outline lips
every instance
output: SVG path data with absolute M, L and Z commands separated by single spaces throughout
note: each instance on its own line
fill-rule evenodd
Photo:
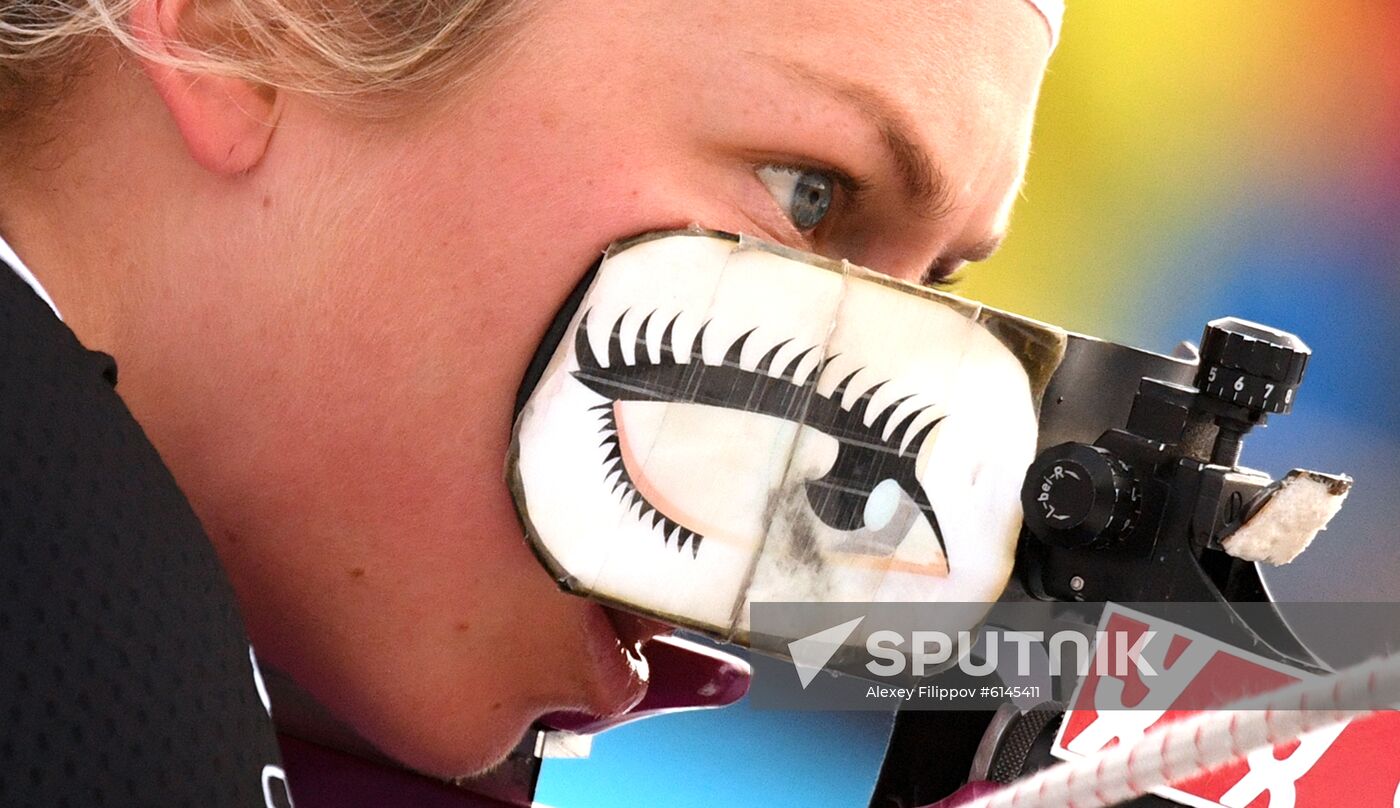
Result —
M 688 640 L 662 635 L 668 626 L 611 610 L 606 610 L 623 648 L 638 654 L 644 661 L 640 667 L 647 674 L 640 683 L 643 695 L 612 714 L 597 715 L 584 712 L 564 711 L 547 714 L 538 721 L 545 727 L 572 732 L 592 734 L 651 716 L 678 711 L 726 706 L 737 701 L 747 692 L 751 671 L 747 663 L 736 657 Z

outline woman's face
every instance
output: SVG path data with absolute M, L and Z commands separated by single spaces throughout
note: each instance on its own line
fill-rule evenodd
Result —
M 145 322 L 128 323 L 133 354 L 124 360 L 123 389 L 196 506 L 230 571 L 260 656 L 286 670 L 379 746 L 413 766 L 444 775 L 477 770 L 499 758 L 539 714 L 560 708 L 605 713 L 627 707 L 640 694 L 613 627 L 598 606 L 560 593 L 523 541 L 502 474 L 515 394 L 527 363 L 564 297 L 610 242 L 642 232 L 699 223 L 849 259 L 912 281 L 987 253 L 1001 233 L 1024 166 L 1034 103 L 1050 44 L 1043 22 L 1024 0 L 835 2 L 611 3 L 559 0 L 541 4 L 488 72 L 438 105 L 393 123 L 369 123 L 288 94 L 279 99 L 278 125 L 258 166 L 238 178 L 210 178 L 181 202 L 179 233 L 164 248 L 170 274 L 151 282 Z

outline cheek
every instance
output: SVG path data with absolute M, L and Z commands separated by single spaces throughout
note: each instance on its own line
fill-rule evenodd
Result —
M 203 513 L 222 536 L 262 536 L 257 546 L 225 543 L 245 590 L 253 589 L 250 624 L 310 678 L 350 666 L 352 679 L 327 690 L 363 693 L 372 681 L 397 681 L 427 701 L 439 698 L 453 716 L 480 720 L 498 700 L 509 717 L 512 703 L 575 702 L 581 601 L 559 593 L 524 545 L 502 475 L 517 386 L 538 342 L 567 293 L 611 240 L 640 230 L 682 224 L 683 218 L 644 215 L 648 202 L 628 164 L 582 163 L 569 183 L 542 167 L 565 159 L 511 153 L 500 147 L 504 158 L 490 162 L 440 159 L 364 169 L 384 181 L 354 207 L 343 197 L 302 203 L 340 213 L 303 252 L 283 288 L 264 291 L 258 349 L 240 352 L 240 403 L 229 416 L 238 440 L 237 483 L 219 485 Z M 355 656 L 353 666 L 312 660 L 344 657 L 368 635 L 393 654 Z M 257 557 L 276 546 L 281 570 Z
M 585 601 L 561 594 L 524 544 L 503 475 L 516 392 L 525 368 L 562 301 L 609 242 L 642 232 L 691 224 L 753 232 L 754 227 L 723 200 L 703 194 L 708 178 L 662 143 L 648 148 L 625 125 L 609 126 L 488 110 L 410 142 L 364 149 L 342 184 L 322 180 L 301 204 L 307 211 L 334 211 L 334 218 L 302 241 L 292 273 L 257 306 L 266 327 L 259 350 L 246 355 L 244 400 L 232 417 L 242 440 L 236 483 L 201 513 L 223 533 L 262 537 L 230 549 L 256 640 L 303 681 L 324 683 L 322 694 L 340 694 L 342 714 L 360 714 L 378 737 L 446 739 L 498 717 L 502 728 L 533 710 L 581 705 L 591 687 L 584 670 Z M 442 722 L 441 732 L 425 721 L 425 710 Z M 278 565 L 266 563 L 268 549 L 276 548 Z
M 374 457 L 398 514 L 438 513 L 444 502 L 454 503 L 454 520 L 471 513 L 471 523 L 486 532 L 516 537 L 518 529 L 502 476 L 516 393 L 525 368 L 565 298 L 610 242 L 640 233 L 692 224 L 751 233 L 758 229 L 733 200 L 705 192 L 733 181 L 721 169 L 698 160 L 688 162 L 664 143 L 618 151 L 607 144 L 629 137 L 626 126 L 572 126 L 558 118 L 497 114 L 489 126 L 465 126 L 398 151 L 422 156 L 384 170 L 388 180 L 378 196 L 403 201 L 391 207 L 378 206 L 359 221 L 374 237 L 352 240 L 333 264 L 366 267 L 364 273 L 330 273 L 332 304 L 317 317 L 323 324 L 317 343 L 331 346 L 340 361 L 305 376 L 313 392 L 338 388 L 355 405 L 338 428 L 335 467 L 353 475 L 363 469 L 356 457 Z M 513 546 L 509 559 L 535 567 L 521 546 Z M 424 531 L 424 542 L 441 541 L 442 529 Z M 470 158 L 470 154 L 493 154 L 489 162 Z

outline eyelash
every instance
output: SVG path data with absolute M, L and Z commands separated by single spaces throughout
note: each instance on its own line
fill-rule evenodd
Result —
M 844 407 L 845 392 L 864 369 L 850 373 L 827 395 L 815 390 L 833 357 L 819 357 L 816 366 L 799 382 L 796 375 L 813 347 L 788 358 L 780 370 L 774 368 L 779 353 L 791 340 L 771 346 L 753 370 L 739 366 L 742 351 L 756 328 L 740 336 L 728 346 L 723 362 L 713 366 L 701 357 L 708 321 L 696 332 L 688 349 L 677 350 L 673 334 L 679 313 L 668 322 L 659 341 L 647 337 L 655 310 L 643 318 L 630 339 L 622 337 L 627 310 L 614 321 L 605 351 L 600 355 L 593 350 L 586 311 L 575 333 L 575 353 L 579 366 L 573 377 L 607 401 L 590 409 L 601 413 L 602 446 L 607 448 L 605 477 L 630 513 L 635 508 L 638 520 L 661 526 L 664 544 L 676 537 L 678 552 L 689 543 L 694 558 L 705 536 L 680 524 L 645 499 L 634 483 L 623 456 L 614 406 L 621 400 L 655 401 L 726 406 L 725 399 L 741 388 L 747 389 L 745 411 L 772 416 L 811 427 L 839 442 L 834 466 L 823 477 L 806 482 L 808 499 L 816 516 L 827 526 L 843 531 L 861 527 L 860 501 L 883 479 L 895 479 L 927 519 L 946 558 L 946 549 L 937 516 L 915 475 L 915 462 L 924 442 L 945 417 L 923 418 L 929 407 L 917 407 L 894 422 L 894 412 L 913 396 L 896 399 L 877 411 L 868 408 L 876 392 L 888 382 L 882 381 L 866 387 L 851 405 Z M 634 360 L 628 364 L 623 353 L 623 342 L 634 342 Z M 651 360 L 651 342 L 659 342 L 660 361 Z M 677 359 L 688 353 L 687 361 Z
M 953 287 L 959 284 L 962 278 L 959 272 L 962 264 L 948 268 L 944 260 L 940 259 L 931 266 L 920 280 L 920 284 L 936 288 L 945 289 Z

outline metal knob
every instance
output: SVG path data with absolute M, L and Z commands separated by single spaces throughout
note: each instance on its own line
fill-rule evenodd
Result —
M 1040 454 L 1030 467 L 1022 491 L 1024 523 L 1031 533 L 1041 540 L 1057 546 L 1073 548 L 1124 537 L 1132 528 L 1141 496 L 1131 467 L 1107 450 L 1087 444 L 1070 442 L 1051 447 Z
M 1291 410 L 1296 390 L 1302 380 L 1311 350 L 1301 339 L 1292 334 L 1241 319 L 1230 317 L 1213 320 L 1205 327 L 1200 350 L 1201 357 L 1196 386 L 1206 395 L 1255 413 L 1287 413 Z

